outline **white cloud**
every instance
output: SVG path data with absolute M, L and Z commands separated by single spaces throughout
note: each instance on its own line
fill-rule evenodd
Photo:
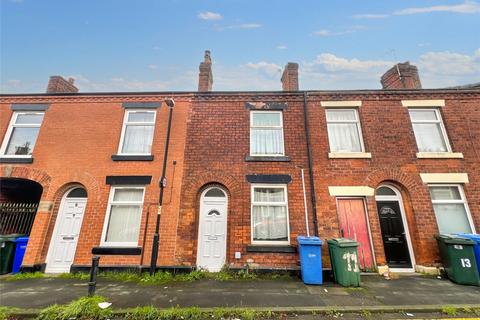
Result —
M 478 13 L 480 12 L 480 4 L 474 1 L 465 1 L 464 3 L 453 5 L 439 5 L 427 7 L 416 7 L 408 8 L 396 11 L 392 14 L 397 15 L 407 15 L 423 13 L 440 12 L 447 12 L 467 14 Z
M 446 12 L 464 14 L 469 14 L 480 13 L 480 3 L 474 1 L 470 1 L 468 0 L 462 3 L 453 5 L 439 5 L 424 7 L 414 7 L 402 9 L 395 11 L 391 14 L 359 14 L 352 16 L 356 19 L 383 19 L 388 17 L 392 15 L 408 15 L 425 13 L 440 12 Z
M 352 16 L 356 19 L 384 19 L 388 17 L 390 15 L 386 14 L 359 14 Z
M 221 14 L 213 12 L 207 11 L 203 12 L 199 12 L 197 16 L 199 19 L 204 20 L 219 20 L 223 19 L 223 16 Z
M 286 50 L 289 48 L 285 45 L 278 45 L 276 48 L 276 49 L 281 50 Z
M 149 69 L 153 70 L 158 69 L 158 65 L 152 64 L 151 64 L 147 66 Z
M 480 47 L 471 55 L 451 52 L 447 51 L 441 52 L 428 52 L 420 56 L 418 63 L 418 66 L 422 83 L 425 88 L 453 86 L 477 82 L 480 82 Z
M 262 25 L 258 23 L 245 23 L 243 24 L 231 25 L 219 28 L 220 30 L 227 29 L 251 29 L 260 28 Z
M 339 31 L 334 31 L 326 29 L 323 29 L 313 32 L 313 35 L 324 37 L 330 36 L 334 36 L 350 34 L 354 33 L 361 30 L 365 30 L 368 28 L 367 27 L 360 25 L 354 25 L 356 26 L 352 26 L 347 29 Z

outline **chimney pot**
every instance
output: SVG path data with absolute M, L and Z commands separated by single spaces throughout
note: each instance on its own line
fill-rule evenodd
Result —
M 74 79 L 69 77 L 68 81 L 61 76 L 51 76 L 48 83 L 47 89 L 46 93 L 76 93 L 80 90 L 74 85 Z
M 199 70 L 199 74 L 198 91 L 201 92 L 205 92 L 212 91 L 213 80 L 212 67 L 212 62 L 210 52 L 209 50 L 206 50 L 204 56 L 204 61 L 200 63 Z
M 382 75 L 381 79 L 382 89 L 422 89 L 421 82 L 419 76 L 417 66 L 411 65 L 408 61 L 404 63 L 399 63 L 395 65 Z
M 282 86 L 282 90 L 285 91 L 298 91 L 299 89 L 298 69 L 299 67 L 298 63 L 289 62 L 285 67 L 281 78 Z

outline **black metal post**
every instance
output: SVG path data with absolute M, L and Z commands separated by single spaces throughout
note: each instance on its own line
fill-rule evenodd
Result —
M 100 257 L 98 256 L 94 256 L 92 259 L 92 264 L 90 272 L 90 280 L 88 283 L 88 296 L 92 296 L 95 294 L 96 286 L 97 275 L 98 271 L 99 261 Z
M 165 146 L 162 174 L 160 181 L 160 191 L 156 222 L 154 238 L 153 239 L 151 258 L 150 271 L 150 275 L 153 275 L 156 271 L 158 254 L 159 246 L 159 229 L 163 200 L 164 189 L 166 186 L 166 170 L 168 153 L 170 136 L 171 128 L 172 116 L 173 108 L 175 104 L 173 99 L 166 99 L 165 102 L 169 108 L 169 113 Z

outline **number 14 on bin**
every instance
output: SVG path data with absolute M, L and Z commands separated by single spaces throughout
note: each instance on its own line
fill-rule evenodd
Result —
M 358 258 L 356 253 L 344 253 L 342 257 L 344 261 L 345 259 L 346 261 L 347 269 L 348 271 L 359 272 Z

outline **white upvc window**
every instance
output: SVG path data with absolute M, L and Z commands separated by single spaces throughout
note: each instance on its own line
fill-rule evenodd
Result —
M 424 108 L 426 109 L 410 108 L 409 112 L 418 149 L 419 152 L 451 152 L 450 146 L 446 132 L 439 109 L 435 108 Z
M 364 147 L 362 133 L 358 111 L 356 108 L 346 109 L 348 108 L 342 109 L 334 108 L 336 109 L 326 109 L 327 128 L 330 148 L 330 152 L 365 152 Z
M 141 186 L 115 186 L 111 188 L 107 210 L 102 235 L 101 246 L 137 246 L 143 207 L 145 187 Z
M 284 156 L 284 144 L 283 121 L 283 115 L 281 111 L 250 111 L 250 156 Z
M 252 237 L 251 235 L 252 244 L 269 244 L 273 245 L 280 244 L 290 244 L 288 208 L 287 185 L 272 185 L 254 184 L 251 189 L 251 219 Z
M 156 111 L 146 110 L 130 110 L 126 109 L 125 113 L 122 131 L 118 150 L 118 154 L 123 155 L 151 155 L 152 144 L 153 140 L 156 116 Z
M 7 156 L 23 158 L 30 158 L 32 154 L 38 135 L 44 116 L 44 112 L 14 112 L 11 119 L 10 123 L 4 138 L 0 152 L 1 156 Z
M 429 188 L 433 206 L 440 234 L 441 233 L 473 233 L 475 232 L 473 223 L 462 186 L 457 184 L 431 184 Z

